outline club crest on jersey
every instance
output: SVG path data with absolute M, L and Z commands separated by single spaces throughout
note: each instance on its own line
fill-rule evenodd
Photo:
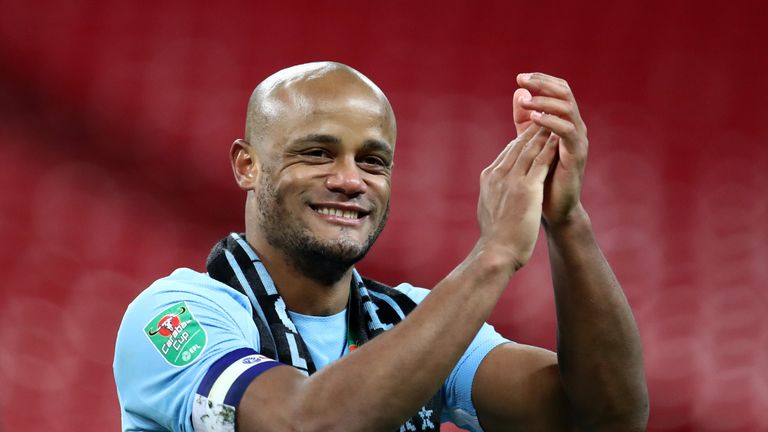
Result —
M 153 318 L 144 328 L 145 333 L 153 345 L 167 362 L 173 366 L 180 367 L 186 366 L 196 360 L 202 352 L 207 342 L 207 335 L 204 329 L 194 317 L 185 302 L 180 302 L 166 309 Z

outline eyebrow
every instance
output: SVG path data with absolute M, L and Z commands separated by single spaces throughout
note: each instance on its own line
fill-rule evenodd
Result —
M 299 138 L 294 141 L 296 143 L 308 143 L 333 144 L 340 144 L 341 140 L 337 137 L 332 135 L 322 134 L 310 134 L 303 137 Z
M 333 135 L 323 134 L 310 134 L 297 139 L 293 143 L 308 143 L 331 144 L 341 144 L 341 139 Z M 393 154 L 392 146 L 384 141 L 376 139 L 368 139 L 363 142 L 363 149 L 367 151 L 378 151 L 386 153 L 390 155 Z

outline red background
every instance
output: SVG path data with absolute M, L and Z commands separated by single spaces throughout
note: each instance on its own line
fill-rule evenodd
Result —
M 514 134 L 510 102 L 517 72 L 540 71 L 564 77 L 571 83 L 590 131 L 590 153 L 584 196 L 600 241 L 633 306 L 642 333 L 651 399 L 651 431 L 768 431 L 768 289 L 768 150 L 766 146 L 766 8 L 762 2 L 733 2 L 702 9 L 702 2 L 576 2 L 563 4 L 468 1 L 416 2 L 289 2 L 259 5 L 254 2 L 0 1 L 0 257 L 4 266 L 0 299 L 0 428 L 9 431 L 116 430 L 119 414 L 111 368 L 115 333 L 126 304 L 151 282 L 181 265 L 201 270 L 210 246 L 228 231 L 242 230 L 242 193 L 235 187 L 227 161 L 228 144 L 242 134 L 245 105 L 252 88 L 272 71 L 297 63 L 330 59 L 350 64 L 372 78 L 388 95 L 398 116 L 399 133 L 390 224 L 361 269 L 388 284 L 406 281 L 430 288 L 465 256 L 477 237 L 475 210 L 479 173 Z M 509 338 L 554 349 L 554 311 L 544 245 L 540 243 L 532 262 L 515 277 L 491 320 Z

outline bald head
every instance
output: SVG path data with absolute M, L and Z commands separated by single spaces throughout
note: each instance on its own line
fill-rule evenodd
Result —
M 384 122 L 384 126 L 391 132 L 393 146 L 396 133 L 395 117 L 388 100 L 379 87 L 361 73 L 346 65 L 335 62 L 314 62 L 294 66 L 278 71 L 261 82 L 252 93 L 248 104 L 245 131 L 245 138 L 260 152 L 274 144 L 273 140 L 267 137 L 278 127 L 284 128 L 303 117 L 316 114 L 329 109 L 337 109 L 342 103 L 346 109 L 378 110 Z

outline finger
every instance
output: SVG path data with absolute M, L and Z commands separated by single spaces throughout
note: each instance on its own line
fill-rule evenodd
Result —
M 573 94 L 568 84 L 565 80 L 541 73 L 522 73 L 517 76 L 517 82 L 519 86 L 528 90 L 533 93 L 557 98 L 567 100 L 574 100 Z
M 534 122 L 534 123 L 550 130 L 564 139 L 567 145 L 578 142 L 578 135 L 579 131 L 576 126 L 572 122 L 554 115 L 538 112 L 533 112 L 531 118 Z
M 518 135 L 522 133 L 527 128 L 530 123 L 530 116 L 531 110 L 524 105 L 525 101 L 531 98 L 531 94 L 527 89 L 518 88 L 513 95 L 513 118 Z
M 586 127 L 580 115 L 577 104 L 574 100 L 569 101 L 543 96 L 537 96 L 522 102 L 523 106 L 532 112 L 535 111 L 552 115 L 556 115 L 572 122 L 581 133 L 586 133 Z
M 542 128 L 541 127 L 532 123 L 520 136 L 519 136 L 510 142 L 500 153 L 491 165 L 485 169 L 492 170 L 496 168 L 506 160 L 511 159 L 513 164 L 522 147 L 536 134 L 536 132 Z
M 547 140 L 551 134 L 550 130 L 542 128 L 536 134 L 522 149 L 514 164 L 511 168 L 511 172 L 518 173 L 516 174 L 524 175 L 528 172 L 533 161 L 547 141 Z
M 546 143 L 536 157 L 535 157 L 527 174 L 528 178 L 537 183 L 544 182 L 550 170 L 553 166 L 553 162 L 557 154 L 557 149 L 560 137 L 554 134 L 552 134 L 548 139 Z
M 580 119 L 578 108 L 575 101 L 570 101 L 544 96 L 536 96 L 521 102 L 522 108 L 528 110 L 528 112 L 537 111 L 568 118 L 573 120 Z
M 522 73 L 518 74 L 517 78 L 529 78 L 540 79 L 554 82 L 558 83 L 562 85 L 569 86 L 566 80 L 555 76 L 540 72 L 529 72 L 527 73 Z

